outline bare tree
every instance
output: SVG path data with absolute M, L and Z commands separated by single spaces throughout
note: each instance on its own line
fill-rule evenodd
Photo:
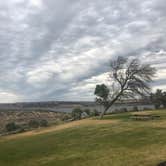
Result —
M 143 64 L 136 58 L 133 59 L 129 58 L 125 58 L 120 56 L 116 59 L 111 61 L 110 66 L 111 69 L 109 73 L 109 85 L 102 84 L 100 85 L 96 85 L 95 93 L 96 97 L 96 101 L 104 106 L 104 110 L 101 114 L 101 119 L 107 111 L 117 100 L 127 98 L 132 98 L 136 96 L 144 96 L 148 94 L 150 94 L 150 86 L 149 84 L 154 76 L 156 72 L 155 68 L 152 67 L 148 64 Z

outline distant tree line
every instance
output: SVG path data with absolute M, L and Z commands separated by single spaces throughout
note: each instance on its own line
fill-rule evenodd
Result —
M 162 89 L 157 89 L 155 93 L 151 93 L 151 97 L 150 95 L 151 99 L 151 100 L 154 104 L 156 108 L 157 109 L 162 107 L 166 108 L 166 91 L 160 90 Z
M 92 110 L 88 109 L 89 108 L 85 109 L 81 109 L 80 107 L 75 107 L 77 108 L 74 108 L 71 114 L 72 118 L 72 120 L 79 120 L 87 117 L 98 116 L 99 114 L 99 113 L 96 109 Z

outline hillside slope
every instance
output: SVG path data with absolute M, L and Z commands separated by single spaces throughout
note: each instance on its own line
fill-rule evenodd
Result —
M 166 160 L 166 111 L 159 111 L 147 112 L 162 116 L 159 120 L 137 121 L 133 120 L 129 117 L 134 113 L 127 113 L 110 115 L 105 118 L 105 120 L 100 120 L 86 119 L 48 128 L 0 138 L 0 165 L 5 166 L 111 166 L 155 166 L 159 163 Z
M 14 122 L 18 125 L 23 126 L 27 125 L 30 122 L 28 121 L 34 120 L 38 121 L 43 119 L 47 120 L 49 124 L 56 123 L 56 122 L 61 120 L 65 114 L 66 113 L 61 113 L 50 111 L 37 111 L 39 110 L 31 111 L 27 111 L 23 110 L 19 111 L 14 110 L 16 111 L 0 111 L 0 134 L 5 132 L 5 128 L 6 124 L 13 122 Z

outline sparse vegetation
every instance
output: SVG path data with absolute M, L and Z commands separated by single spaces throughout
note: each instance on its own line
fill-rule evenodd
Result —
M 86 113 L 89 117 L 91 113 L 90 108 L 89 110 L 88 108 L 83 111 Z
M 66 121 L 71 120 L 72 116 L 71 118 L 71 114 L 63 114 L 63 116 L 61 118 L 62 121 Z
M 100 112 L 96 110 L 98 109 L 94 109 L 90 112 L 90 116 L 99 116 L 100 113 L 98 113 Z
M 47 127 L 48 125 L 48 121 L 44 119 L 42 119 L 42 121 L 41 119 L 39 123 L 41 127 Z
M 161 90 L 162 89 L 157 89 L 155 93 L 151 93 L 151 99 L 152 101 L 155 105 L 156 109 L 163 107 L 166 108 L 166 92 Z
M 139 111 L 139 110 L 137 106 L 134 106 L 133 109 L 133 111 Z
M 1 110 L 0 113 L 0 134 L 3 135 L 9 133 L 7 134 L 12 134 L 14 130 L 15 131 L 14 133 L 27 131 L 30 130 L 34 129 L 40 126 L 43 127 L 47 127 L 49 123 L 49 125 L 51 125 L 59 123 L 61 123 L 61 121 L 66 121 L 69 119 L 71 119 L 71 117 L 70 113 L 61 113 L 46 111 L 20 111 L 16 110 L 10 111 L 12 110 L 7 110 L 5 111 Z M 33 121 L 37 121 L 35 123 L 35 125 Z
M 74 121 L 75 120 L 79 120 L 85 118 L 96 116 L 99 116 L 100 113 L 95 109 L 91 110 L 87 108 L 88 109 L 82 109 L 79 107 L 75 107 L 77 108 L 74 108 L 71 114 L 71 115 Z
M 5 166 L 81 166 L 122 166 L 155 166 L 165 161 L 166 151 L 166 110 L 161 110 L 159 111 L 147 111 L 132 113 L 134 112 L 121 113 L 104 116 L 104 120 L 87 119 L 68 123 L 54 127 L 49 127 L 38 131 L 41 132 L 33 132 L 4 137 L 0 137 L 0 165 Z M 158 115 L 162 118 L 146 121 L 137 121 L 130 118 L 133 114 L 139 114 L 149 114 Z
M 73 120 L 80 120 L 81 118 L 82 111 L 80 107 L 76 107 L 78 108 L 74 108 L 72 112 L 72 116 Z
M 13 122 L 9 123 L 7 123 L 6 126 L 6 130 L 10 132 L 13 131 L 17 130 L 18 128 L 18 126 Z
M 127 108 L 124 107 L 120 109 L 120 111 L 121 113 L 129 111 L 127 109 Z
M 40 125 L 38 121 L 36 120 L 30 120 L 28 124 L 30 128 L 38 128 Z

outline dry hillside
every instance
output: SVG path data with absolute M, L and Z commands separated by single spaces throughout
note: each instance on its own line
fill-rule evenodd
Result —
M 66 113 L 60 113 L 48 111 L 0 111 L 0 133 L 4 132 L 6 124 L 11 123 L 9 122 L 14 122 L 19 125 L 26 125 L 31 120 L 40 120 L 44 119 L 48 121 L 48 123 L 55 123 L 60 120 L 62 119 L 65 114 Z

